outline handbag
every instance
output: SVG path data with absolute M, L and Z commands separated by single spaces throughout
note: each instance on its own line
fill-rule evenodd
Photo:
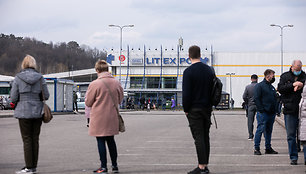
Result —
M 119 132 L 125 132 L 125 126 L 124 121 L 122 117 L 119 112 L 118 108 L 115 103 L 114 97 L 110 90 L 110 88 L 105 81 L 101 79 L 104 84 L 108 89 L 109 93 L 111 96 L 114 106 L 116 109 L 118 117 L 119 123 Z
M 44 102 L 43 109 L 42 119 L 44 123 L 47 123 L 51 121 L 53 117 L 53 115 L 52 115 L 50 107 L 46 104 L 42 85 L 42 79 L 40 82 L 41 90 L 43 91 L 41 92 L 42 96 L 43 104 Z

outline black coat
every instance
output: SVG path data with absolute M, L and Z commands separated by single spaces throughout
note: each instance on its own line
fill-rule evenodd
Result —
M 299 110 L 299 103 L 301 99 L 301 97 L 302 89 L 299 90 L 295 92 L 294 91 L 293 83 L 297 81 L 299 81 L 305 84 L 306 76 L 305 72 L 303 70 L 302 72 L 299 76 L 295 76 L 291 70 L 291 68 L 289 71 L 282 74 L 280 78 L 280 81 L 278 85 L 278 91 L 280 92 L 281 96 L 281 100 L 284 106 L 283 114 L 296 115 L 297 117 Z M 297 79 L 294 78 L 298 77 L 297 78 Z

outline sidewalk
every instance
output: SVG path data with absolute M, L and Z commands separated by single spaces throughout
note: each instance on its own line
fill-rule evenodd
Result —
M 193 140 L 188 125 L 187 119 L 182 111 L 154 111 L 149 112 L 137 111 L 121 112 L 126 125 L 127 131 L 117 136 L 116 139 L 118 150 L 118 161 L 120 173 L 125 174 L 185 174 L 196 166 L 197 160 Z M 302 158 L 303 154 L 299 152 L 300 158 L 298 166 L 291 166 L 288 153 L 285 129 L 278 124 L 274 124 L 272 143 L 273 148 L 280 153 L 276 155 L 265 155 L 257 156 L 253 155 L 253 141 L 248 141 L 246 118 L 243 111 L 228 111 L 216 111 L 215 113 L 218 124 L 218 130 L 212 125 L 210 134 L 211 146 L 211 151 L 209 167 L 212 174 L 276 174 L 293 174 L 305 173 L 305 168 Z M 50 123 L 42 125 L 40 140 L 40 153 L 38 167 L 39 173 L 78 174 L 85 174 L 90 173 L 99 166 L 99 159 L 95 137 L 88 136 L 88 129 L 86 126 L 86 120 L 84 114 L 71 114 L 69 115 L 56 115 Z M 24 166 L 22 141 L 19 133 L 18 120 L 11 118 L 0 118 L 0 174 L 11 174 Z M 261 148 L 264 149 L 264 138 L 261 144 Z

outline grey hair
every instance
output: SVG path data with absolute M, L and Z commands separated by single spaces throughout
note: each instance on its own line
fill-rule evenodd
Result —
M 302 61 L 300 60 L 293 60 L 292 65 L 293 66 L 297 63 L 301 64 L 302 67 Z

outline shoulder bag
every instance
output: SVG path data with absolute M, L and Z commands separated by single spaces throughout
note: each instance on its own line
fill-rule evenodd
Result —
M 46 104 L 43 90 L 42 82 L 43 78 L 40 82 L 40 84 L 42 92 L 41 91 L 42 95 L 42 99 L 44 104 L 43 106 L 43 110 L 42 119 L 44 123 L 47 123 L 51 121 L 53 117 L 53 115 L 52 115 L 50 107 Z

